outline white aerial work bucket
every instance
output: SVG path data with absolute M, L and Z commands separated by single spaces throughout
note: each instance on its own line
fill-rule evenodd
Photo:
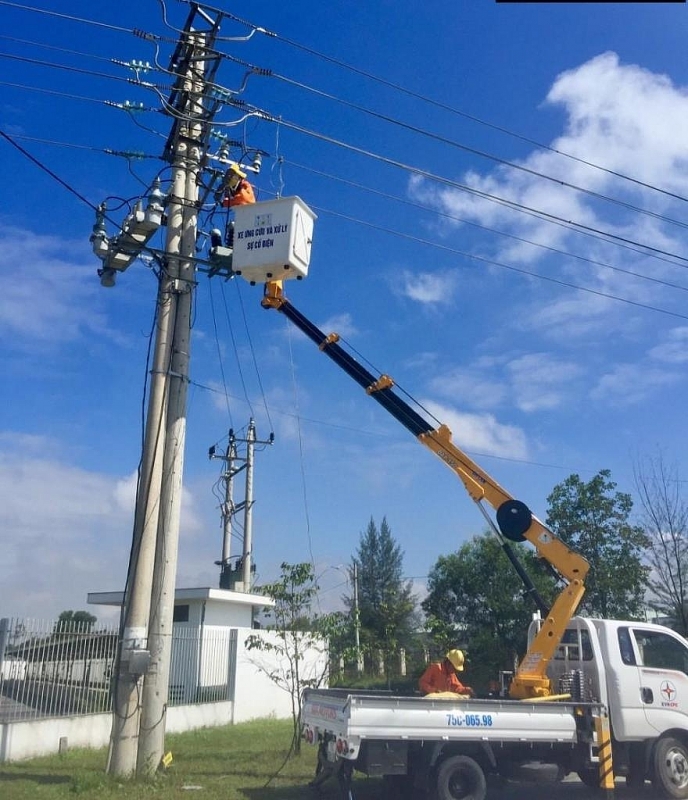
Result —
M 234 209 L 235 213 L 232 266 L 233 272 L 252 283 L 262 283 L 272 280 L 301 279 L 307 275 L 310 258 L 315 215 L 298 196 L 290 197 L 238 206 Z

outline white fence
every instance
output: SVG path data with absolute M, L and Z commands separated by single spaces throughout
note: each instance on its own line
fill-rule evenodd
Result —
M 57 716 L 71 716 L 110 711 L 110 684 L 117 646 L 118 630 L 111 626 L 96 629 L 87 624 L 51 622 L 36 620 L 15 620 L 4 618 L 0 620 L 0 721 Z
M 117 656 L 118 628 L 114 626 L 96 628 L 84 623 L 63 624 L 38 620 L 14 620 L 5 618 L 0 621 L 0 721 L 79 715 L 111 711 L 111 682 Z M 174 625 L 168 706 L 231 700 L 233 678 L 236 667 L 236 629 L 213 626 Z
M 67 630 L 57 628 L 54 622 L 0 620 L 0 763 L 58 752 L 61 742 L 72 747 L 102 747 L 108 744 L 111 723 L 110 682 L 114 670 L 118 632 L 114 628 Z M 261 717 L 289 718 L 291 711 L 291 698 L 282 681 L 276 683 L 269 675 L 288 675 L 289 661 L 275 652 L 257 652 L 246 647 L 248 637 L 259 636 L 274 646 L 277 634 L 245 628 L 175 625 L 166 727 L 167 732 L 181 732 L 197 728 L 235 723 Z M 304 676 L 324 676 L 327 671 L 327 650 L 324 643 L 314 643 L 301 657 L 299 666 Z

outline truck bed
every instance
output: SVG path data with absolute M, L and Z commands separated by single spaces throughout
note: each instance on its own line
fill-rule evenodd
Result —
M 304 691 L 302 722 L 316 731 L 327 732 L 350 741 L 370 739 L 401 740 L 472 740 L 503 742 L 541 742 L 574 743 L 578 741 L 577 717 L 587 716 L 599 705 L 565 702 L 539 702 L 496 699 L 434 699 L 427 697 L 410 697 L 337 689 L 309 690 Z

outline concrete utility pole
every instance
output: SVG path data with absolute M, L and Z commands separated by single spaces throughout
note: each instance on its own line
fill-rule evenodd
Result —
M 176 140 L 175 175 L 174 184 L 184 188 L 182 193 L 172 199 L 174 205 L 173 244 L 168 251 L 167 269 L 174 280 L 177 302 L 172 352 L 169 370 L 169 393 L 166 418 L 166 436 L 160 499 L 160 509 L 148 639 L 151 661 L 144 683 L 137 763 L 137 774 L 150 776 L 155 773 L 164 754 L 165 725 L 170 673 L 175 585 L 176 579 L 186 421 L 186 404 L 189 373 L 192 302 L 195 279 L 194 259 L 197 231 L 198 174 L 201 162 L 203 128 L 199 121 L 203 109 L 200 101 L 205 87 L 203 53 L 206 38 L 201 34 L 193 34 L 189 38 L 194 57 L 189 61 L 187 81 L 184 91 L 188 98 L 185 111 L 191 121 L 183 125 Z
M 267 445 L 274 443 L 274 435 L 270 434 L 269 440 L 261 441 L 256 440 L 256 428 L 254 420 L 250 418 L 246 439 L 238 439 L 231 428 L 229 432 L 229 441 L 226 456 L 217 456 L 212 447 L 209 454 L 210 458 L 220 458 L 229 464 L 224 476 L 225 484 L 225 500 L 223 510 L 223 541 L 222 560 L 215 563 L 221 565 L 221 588 L 230 588 L 229 574 L 231 570 L 229 565 L 230 555 L 231 528 L 234 515 L 240 510 L 244 510 L 244 533 L 241 558 L 235 572 L 241 568 L 241 582 L 231 581 L 233 587 L 246 592 L 250 591 L 252 564 L 252 521 L 254 457 L 256 444 Z M 246 471 L 245 480 L 245 500 L 235 505 L 233 499 L 233 479 L 244 470 Z M 237 442 L 246 444 L 246 458 L 238 455 Z M 236 462 L 242 462 L 241 466 L 235 467 Z
M 244 515 L 244 534 L 242 556 L 242 580 L 244 592 L 250 592 L 251 588 L 252 558 L 252 511 L 254 502 L 253 497 L 253 479 L 255 444 L 270 445 L 274 443 L 274 434 L 271 433 L 268 440 L 256 440 L 256 428 L 254 420 L 250 418 L 246 439 L 242 440 L 247 444 L 245 488 L 245 499 L 243 503 Z
M 210 125 L 220 104 L 205 91 L 219 67 L 219 55 L 208 55 L 219 29 L 219 20 L 193 5 L 168 68 L 177 78 L 167 105 L 173 122 L 164 157 L 173 164 L 173 181 L 167 209 L 167 235 L 158 293 L 158 314 L 149 403 L 137 497 L 132 551 L 123 608 L 123 632 L 114 689 L 114 711 L 108 772 L 126 778 L 137 772 L 148 775 L 156 772 L 164 752 L 165 712 L 168 690 L 185 431 L 191 310 L 195 271 L 194 264 L 198 197 L 197 180 Z M 149 205 L 150 213 L 130 213 L 118 237 L 106 238 L 102 210 L 90 239 L 104 267 L 99 272 L 103 286 L 113 286 L 116 272 L 127 269 L 154 232 L 158 207 Z
M 173 280 L 166 271 L 159 276 L 156 334 L 142 460 L 138 484 L 131 560 L 124 602 L 124 622 L 118 669 L 115 678 L 113 720 L 108 771 L 112 774 L 125 777 L 135 773 L 140 719 L 140 700 L 147 661 L 144 654 L 148 644 L 148 629 L 159 512 L 159 502 L 166 434 L 165 418 L 167 406 L 168 378 L 177 301 Z M 166 249 L 174 246 L 174 224 L 168 224 Z M 182 181 L 174 180 L 173 193 L 184 185 Z
M 246 468 L 246 460 L 238 457 L 237 442 L 233 429 L 230 429 L 228 435 L 228 445 L 224 456 L 216 455 L 214 445 L 209 452 L 209 459 L 218 458 L 224 461 L 227 466 L 222 478 L 225 483 L 225 494 L 222 509 L 223 535 L 221 560 L 215 563 L 221 568 L 219 585 L 221 589 L 233 589 L 236 582 L 231 563 L 231 540 L 234 515 L 244 504 L 234 505 L 234 479 L 240 472 Z M 234 466 L 237 461 L 243 461 L 242 465 L 238 467 Z
M 254 448 L 256 440 L 256 432 L 254 420 L 250 419 L 247 435 L 247 450 L 244 511 L 244 533 L 242 557 L 242 573 L 243 588 L 245 592 L 250 592 L 251 586 L 252 540 L 253 481 L 254 461 Z
M 359 675 L 363 673 L 363 660 L 360 645 L 360 616 L 358 590 L 358 568 L 357 561 L 353 559 L 353 589 L 354 611 L 355 644 L 357 667 L 357 672 Z
M 221 564 L 223 571 L 230 562 L 231 554 L 231 544 L 232 526 L 234 511 L 233 489 L 235 476 L 242 467 L 235 469 L 234 465 L 237 459 L 237 453 L 236 442 L 233 431 L 230 431 L 226 456 L 227 470 L 225 477 L 225 499 L 222 512 L 223 522 L 223 538 Z

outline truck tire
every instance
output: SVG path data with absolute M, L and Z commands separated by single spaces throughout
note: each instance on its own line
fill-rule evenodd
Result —
M 437 800 L 484 800 L 486 793 L 486 779 L 483 771 L 479 764 L 472 758 L 462 755 L 457 755 L 448 758 L 441 763 L 437 775 Z
M 684 742 L 671 736 L 665 736 L 660 738 L 655 747 L 654 760 L 653 787 L 667 797 L 677 800 L 688 800 L 688 748 Z
M 597 790 L 600 789 L 600 784 L 599 769 L 596 767 L 591 767 L 583 769 L 577 771 L 578 776 L 582 783 L 584 783 L 588 788 Z

